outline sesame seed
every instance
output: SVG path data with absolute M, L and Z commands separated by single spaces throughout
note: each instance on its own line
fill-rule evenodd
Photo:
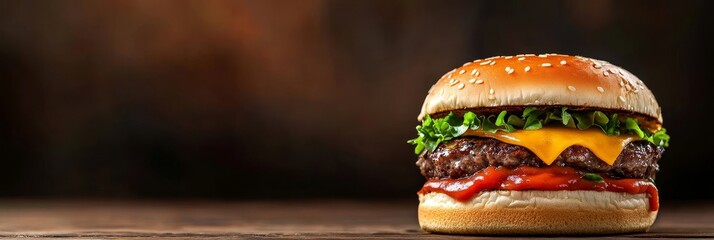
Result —
M 624 87 L 625 83 L 624 85 L 624 81 L 620 81 L 619 84 L 621 87 Z
M 463 74 L 467 71 L 463 69 L 459 71 L 459 74 Z
M 542 54 L 538 55 L 538 57 L 545 58 L 547 57 L 547 54 Z
M 458 89 L 462 89 L 466 86 L 465 85 L 464 83 L 460 83 L 457 87 Z
M 463 66 L 467 66 L 473 63 L 471 62 L 467 62 L 463 64 Z
M 561 65 L 565 65 L 568 63 L 564 60 L 561 60 L 560 63 Z
M 529 72 L 531 68 L 530 66 L 527 66 L 524 68 L 525 72 Z
M 625 100 L 624 96 L 619 96 L 619 100 L 624 103 L 626 102 L 626 98 Z
M 484 80 L 480 79 L 479 79 L 475 81 L 476 84 L 480 84 L 484 83 Z
M 537 56 L 534 54 L 526 54 L 523 56 Z
M 599 92 L 603 93 L 604 91 L 604 89 L 602 87 L 598 86 L 597 89 Z
M 576 88 L 573 86 L 568 86 L 567 88 L 571 91 L 576 91 Z
M 478 76 L 480 75 L 480 72 L 478 70 L 474 69 L 473 71 L 472 69 L 471 75 Z
M 440 95 L 443 96 L 445 91 L 443 88 L 440 90 Z
M 609 76 L 609 72 L 605 71 L 603 73 L 604 76 Z
M 489 60 L 487 61 L 482 62 L 478 65 L 486 65 L 490 63 L 492 61 Z
M 451 78 L 452 76 L 452 74 L 448 74 L 447 78 Z
M 489 95 L 488 98 L 490 100 L 494 100 L 495 98 L 495 96 L 491 95 Z
M 593 66 L 594 68 L 598 69 L 602 68 L 602 65 L 598 63 L 594 63 Z
M 631 85 L 625 85 L 626 90 L 629 91 L 632 89 Z
M 521 61 L 527 59 L 524 57 L 519 57 L 517 60 Z
M 513 58 L 513 56 L 507 56 L 503 59 L 509 59 Z
M 472 83 L 476 82 L 476 81 L 475 77 L 474 79 L 471 79 L 467 82 Z
M 514 69 L 510 67 L 506 67 L 505 70 L 509 75 L 513 73 L 514 71 Z
M 493 88 L 492 87 L 489 91 L 490 94 L 494 94 L 495 92 Z
M 553 66 L 549 63 L 542 63 L 541 66 L 544 67 L 550 67 Z
M 496 61 L 493 61 L 488 65 L 492 65 L 490 66 L 495 65 Z
M 451 81 L 450 84 L 450 86 L 456 85 L 459 81 L 460 80 L 451 79 L 456 81 Z

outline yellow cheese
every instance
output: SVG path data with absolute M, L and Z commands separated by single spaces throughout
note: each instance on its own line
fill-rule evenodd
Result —
M 463 136 L 478 136 L 492 138 L 504 142 L 515 145 L 523 146 L 531 151 L 542 160 L 549 165 L 567 148 L 574 145 L 579 145 L 589 149 L 599 158 L 611 166 L 617 158 L 624 147 L 633 140 L 637 140 L 638 137 L 630 135 L 608 136 L 599 129 L 595 128 L 586 130 L 582 130 L 567 128 L 556 127 L 554 128 L 544 128 L 536 130 L 519 130 L 509 133 L 500 131 L 494 133 L 468 130 Z

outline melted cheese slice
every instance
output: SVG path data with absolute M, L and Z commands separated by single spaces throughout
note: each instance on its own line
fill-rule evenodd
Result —
M 613 166 L 613 164 L 625 146 L 632 141 L 638 139 L 638 137 L 629 135 L 611 136 L 606 135 L 599 129 L 580 130 L 576 129 L 555 127 L 557 128 L 544 128 L 536 130 L 519 130 L 509 133 L 499 131 L 496 133 L 491 133 L 477 130 L 475 131 L 469 130 L 463 136 L 476 136 L 492 138 L 507 143 L 524 147 L 530 150 L 543 161 L 549 165 L 567 148 L 574 145 L 579 145 L 587 148 L 593 152 L 596 156 L 608 164 Z

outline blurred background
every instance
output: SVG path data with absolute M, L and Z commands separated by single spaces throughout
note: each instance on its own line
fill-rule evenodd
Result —
M 672 141 L 663 158 L 657 180 L 663 200 L 714 200 L 711 189 L 714 160 L 709 152 L 714 134 L 708 115 L 712 102 L 713 13 L 711 1 L 359 1 L 273 1 L 190 1 L 138 0 L 0 1 L 0 173 L 0 197 L 214 198 L 231 199 L 294 198 L 414 198 L 424 180 L 414 163 L 413 147 L 404 142 L 415 136 L 416 117 L 429 87 L 445 72 L 475 58 L 524 53 L 558 53 L 582 55 L 609 61 L 638 75 L 658 97 Z

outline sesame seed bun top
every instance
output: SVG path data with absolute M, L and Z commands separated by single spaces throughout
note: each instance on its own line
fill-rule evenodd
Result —
M 604 61 L 584 57 L 553 54 L 544 54 L 538 55 L 526 54 L 513 56 L 500 56 L 468 62 L 462 66 L 444 74 L 430 89 L 418 117 L 420 121 L 427 115 L 459 110 L 500 107 L 549 106 L 566 106 L 630 112 L 653 118 L 662 123 L 661 109 L 652 93 L 638 77 L 623 69 Z

